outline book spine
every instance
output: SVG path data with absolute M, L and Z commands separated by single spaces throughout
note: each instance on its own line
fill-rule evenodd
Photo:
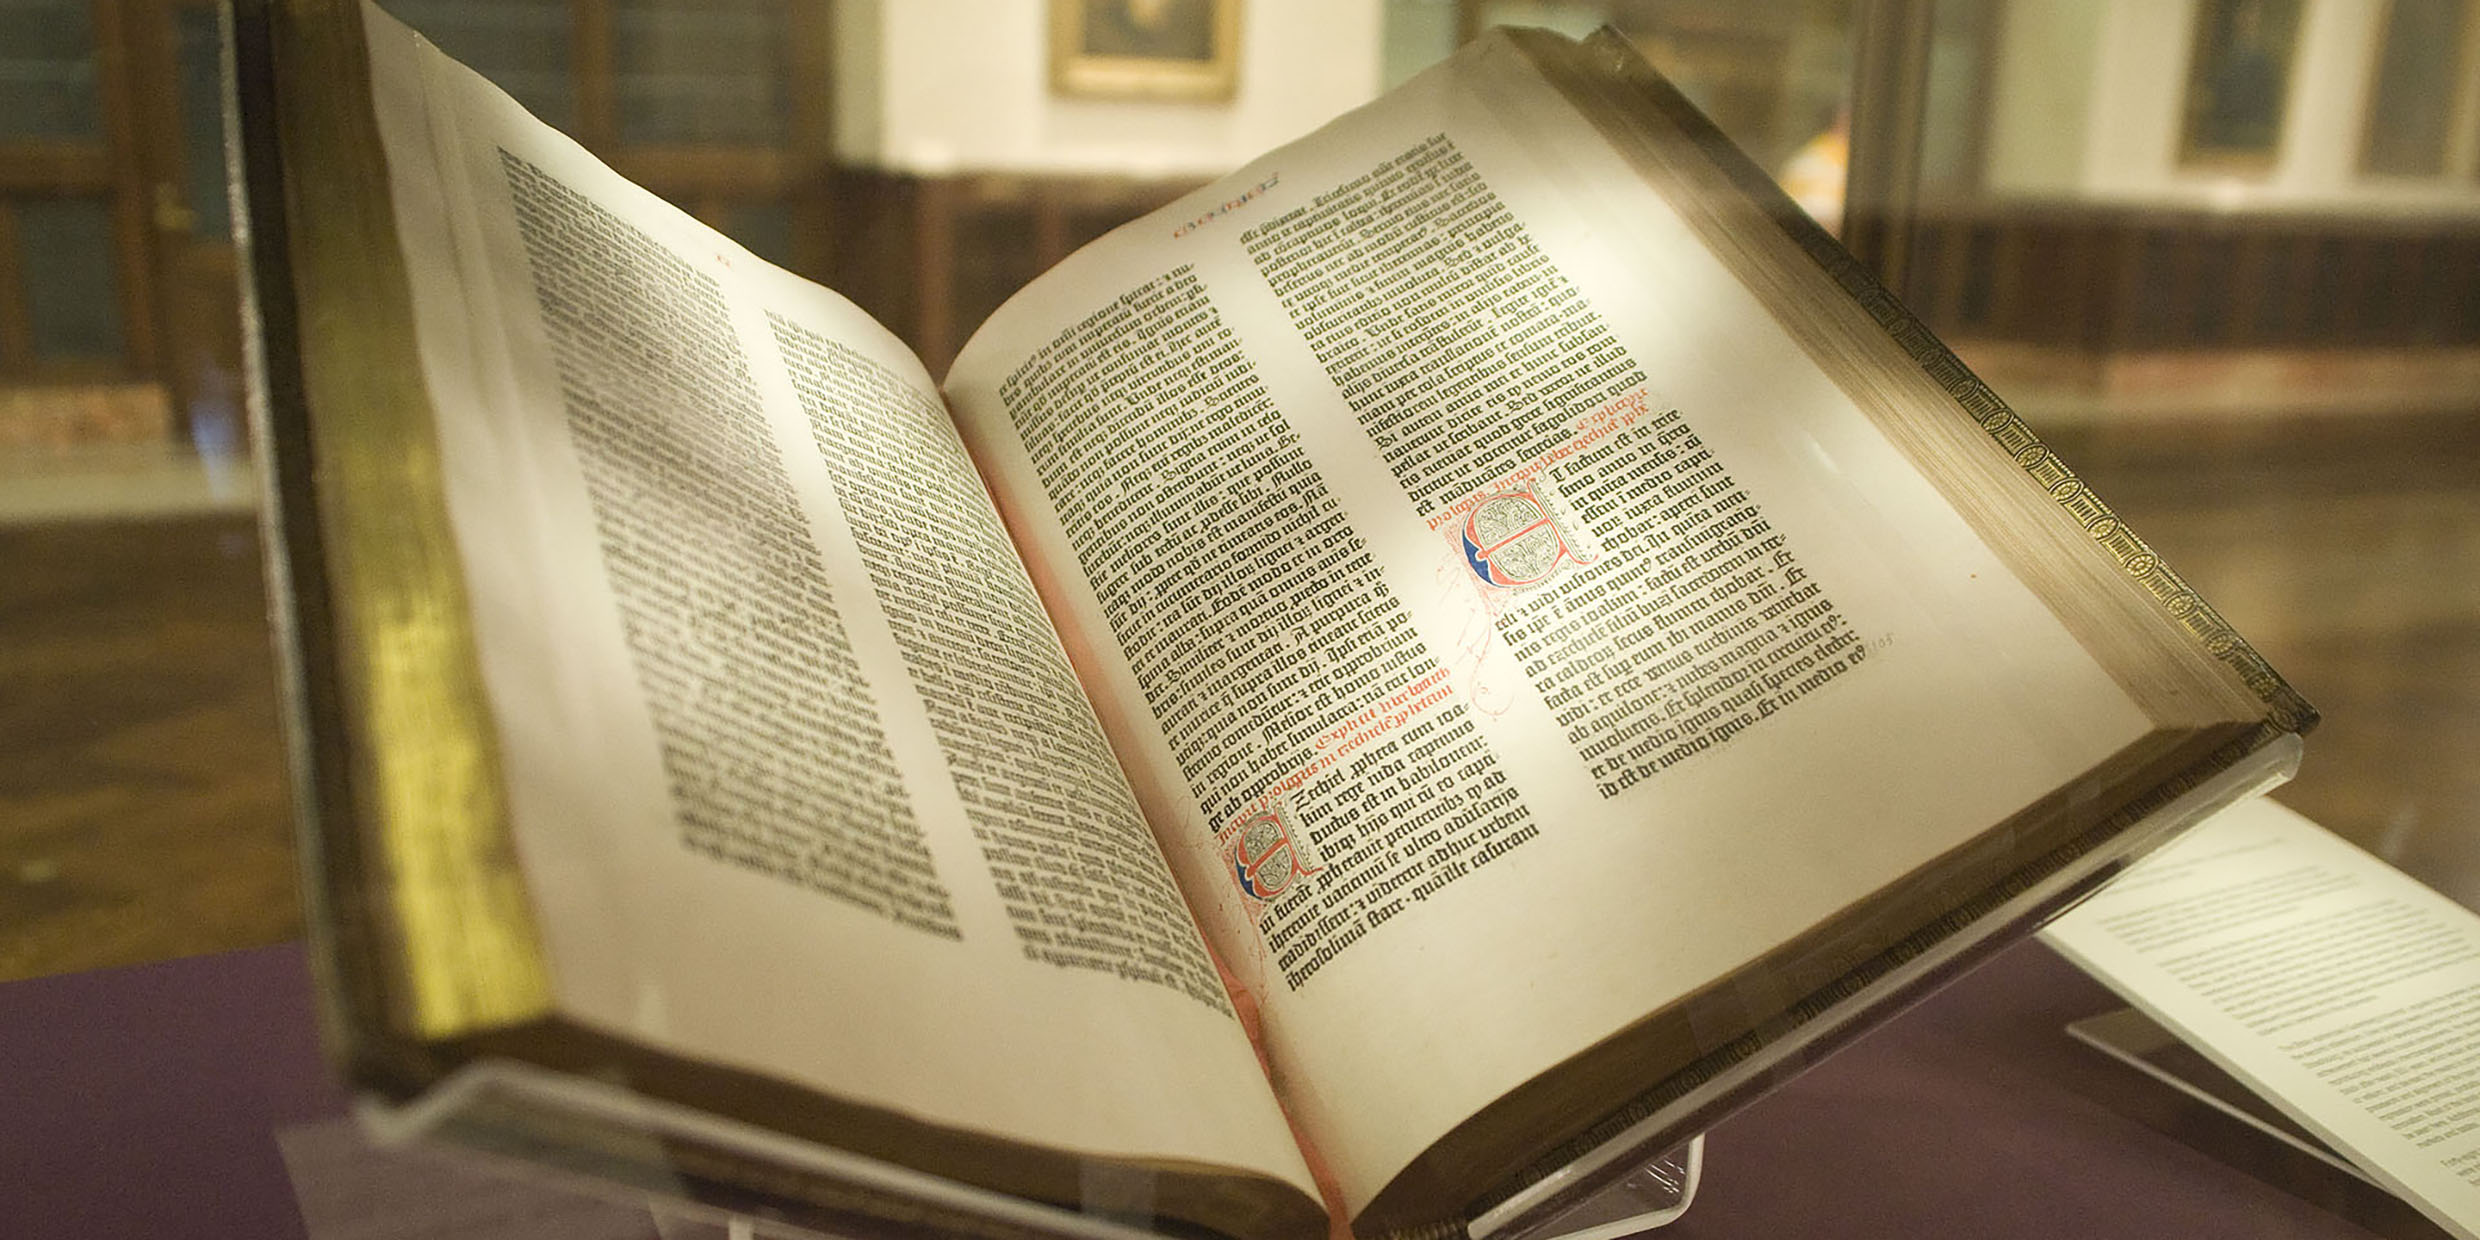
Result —
M 257 44 L 241 91 L 261 107 L 245 112 L 244 155 L 272 156 L 280 177 L 251 176 L 250 265 L 262 310 L 280 304 L 283 314 L 261 321 L 260 375 L 285 379 L 261 392 L 268 442 L 279 451 L 270 527 L 283 533 L 273 607 L 288 618 L 297 684 L 319 690 L 318 709 L 294 720 L 313 734 L 296 744 L 301 786 L 325 792 L 298 808 L 309 854 L 323 859 L 312 910 L 353 924 L 330 929 L 363 949 L 359 965 L 379 968 L 383 1027 L 360 1029 L 368 1041 L 438 1039 L 537 1018 L 549 1008 L 550 984 L 529 900 L 516 867 L 494 722 L 484 696 L 460 557 L 449 525 L 433 416 L 414 333 L 411 287 L 397 233 L 359 0 L 277 0 L 250 7 L 244 23 Z M 316 228 L 282 229 L 284 220 L 316 220 Z

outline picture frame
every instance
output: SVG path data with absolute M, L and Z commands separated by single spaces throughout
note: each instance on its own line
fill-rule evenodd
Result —
M 2420 180 L 2449 176 L 2453 135 L 2471 104 L 2468 82 L 2474 55 L 2473 0 L 2385 0 L 2368 66 L 2357 166 L 2362 177 Z
M 2284 132 L 2304 5 L 2301 0 L 2201 0 L 2197 7 L 2187 79 L 2184 87 L 2179 162 L 2182 167 L 2248 171 L 2269 171 L 2277 161 Z
M 1236 95 L 1242 0 L 1050 0 L 1050 67 L 1053 93 L 1075 98 L 1201 102 L 1227 101 Z

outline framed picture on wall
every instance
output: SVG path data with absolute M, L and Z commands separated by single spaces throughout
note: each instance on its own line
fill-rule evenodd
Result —
M 2274 165 L 2280 146 L 2300 24 L 2302 0 L 2204 0 L 2198 5 L 2185 96 L 2180 162 L 2188 166 L 2264 169 Z
M 2386 4 L 2379 47 L 2371 71 L 2360 148 L 2360 171 L 2374 176 L 2423 178 L 2441 176 L 2448 170 L 2448 149 L 2458 113 L 2466 106 L 2466 68 L 2470 53 L 2469 0 L 2391 0 Z
M 1231 99 L 1236 91 L 1241 0 L 1051 0 L 1051 83 L 1058 94 L 1091 98 L 1211 101 Z

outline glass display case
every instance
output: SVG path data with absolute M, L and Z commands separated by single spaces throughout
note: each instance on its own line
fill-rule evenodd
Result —
M 938 372 L 1018 287 L 1108 231 L 1381 94 L 1496 24 L 1618 30 L 1910 309 L 2283 672 L 2326 717 L 2282 799 L 2463 904 L 2480 906 L 2480 616 L 2480 20 L 2466 0 L 1832 2 L 1750 6 L 1695 0 L 1383 0 L 1169 4 L 400 0 L 386 7 L 631 178 L 768 260 L 842 292 Z M 170 997 L 205 1005 L 207 1028 L 149 1027 L 126 1054 L 160 1060 L 150 1098 L 192 1097 L 167 1079 L 249 1051 L 249 996 L 276 996 L 284 1064 L 219 1098 L 265 1198 L 278 1226 L 323 1236 L 289 1129 L 343 1110 L 315 1084 L 297 939 L 301 934 L 256 517 L 265 452 L 243 429 L 236 222 L 225 197 L 218 14 L 193 0 L 23 0 L 0 6 L 0 702 L 0 1026 L 56 1074 L 0 1089 L 0 1150 L 70 1140 L 91 1170 L 53 1165 L 54 1188 L 0 1190 L 0 1220 L 179 1223 L 165 1202 L 99 1192 L 93 1170 L 198 1157 L 161 1111 L 74 1042 L 117 1047 L 134 1034 L 89 1023 L 168 1018 Z M 1808 1076 L 1760 1070 L 1723 1092 L 1755 1109 L 1616 1135 L 1586 1163 L 1634 1205 L 1516 1200 L 1473 1240 L 1623 1234 L 1705 1185 L 1684 1227 L 1722 1234 L 1827 1218 L 1915 1234 L 2045 1201 L 2106 1213 L 2077 1158 L 2165 1193 L 2136 1155 L 2212 1165 L 2164 1217 L 2421 1233 L 2380 1195 L 2194 1135 L 2209 1122 L 2167 1109 L 2128 1124 L 2094 1117 L 2104 1080 L 2037 1039 L 2097 1000 L 2080 978 L 2026 946 Z M 2031 1151 L 2028 1194 L 1924 1161 L 1891 1170 L 1815 1134 L 1871 1139 L 1904 1105 L 1902 1087 L 1919 1088 L 1958 1126 Z M 624 1201 L 616 1235 L 792 1225 L 754 1212 L 664 1213 Z M 1066 9 L 1133 23 L 1060 61 Z M 2015 1063 L 2046 1081 L 2037 1115 L 1991 1099 Z M 58 1085 L 82 1079 L 112 1102 L 81 1118 Z M 1933 959 L 1907 977 L 1916 995 L 1952 979 Z M 1921 1083 L 1953 1047 L 1965 1084 Z M 1710 1158 L 1677 1144 L 1712 1120 Z

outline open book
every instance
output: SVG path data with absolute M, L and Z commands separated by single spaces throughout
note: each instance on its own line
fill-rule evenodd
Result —
M 1315 1164 L 1360 1232 L 1459 1225 L 1587 1145 L 1837 1021 L 1888 972 L 1986 932 L 2024 893 L 2122 861 L 2144 815 L 2311 721 L 2307 707 L 1987 393 L 1621 44 L 1495 34 L 1387 97 L 1078 252 L 991 317 L 940 384 L 892 336 L 835 295 L 770 267 L 619 177 L 379 12 L 336 0 L 243 6 L 239 59 L 279 610 L 287 627 L 314 907 L 343 1050 L 360 1080 L 405 1095 L 489 1055 L 572 1069 L 902 1167 L 1073 1208 L 1099 1177 L 1138 1176 L 1155 1217 L 1243 1236 L 1309 1236 L 1327 1225 Z

